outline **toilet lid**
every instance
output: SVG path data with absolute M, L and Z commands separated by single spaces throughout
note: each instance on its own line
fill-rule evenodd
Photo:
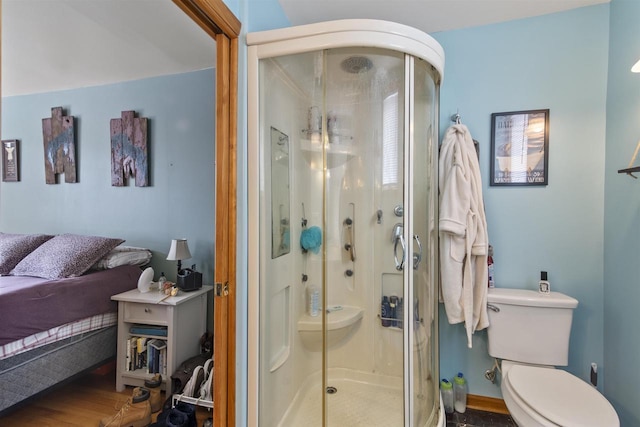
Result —
M 619 426 L 619 419 L 612 405 L 594 388 L 585 382 L 563 370 L 549 368 L 526 366 L 513 366 L 508 373 L 509 382 L 517 395 L 539 414 L 556 424 L 567 427 L 592 427 Z

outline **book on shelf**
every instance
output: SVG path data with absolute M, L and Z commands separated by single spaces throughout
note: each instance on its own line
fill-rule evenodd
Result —
M 127 338 L 127 348 L 125 356 L 125 360 L 124 364 L 125 370 L 130 371 L 131 369 L 131 340 Z
M 148 367 L 148 372 L 153 374 L 158 373 L 164 374 L 166 375 L 162 368 L 161 359 L 161 355 L 166 352 L 166 341 L 159 339 L 151 339 L 148 343 L 148 351 L 147 349 L 148 362 L 147 369 Z
M 130 327 L 130 333 L 135 334 L 145 335 L 160 336 L 167 337 L 167 326 L 145 325 L 135 324 Z
M 138 337 L 137 342 L 138 364 L 137 362 L 136 369 L 142 369 L 146 367 L 147 361 L 147 348 L 146 343 L 149 338 L 143 337 Z
M 132 336 L 127 339 L 126 345 L 125 364 L 125 370 L 128 371 L 142 370 L 149 374 L 159 373 L 166 376 L 166 355 L 167 345 L 166 340 L 160 339 L 136 336 Z
M 127 340 L 128 342 L 128 371 L 132 371 L 136 369 L 137 361 L 137 337 L 131 337 Z

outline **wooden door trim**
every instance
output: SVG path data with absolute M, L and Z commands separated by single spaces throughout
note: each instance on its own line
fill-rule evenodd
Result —
M 215 282 L 226 287 L 228 294 L 214 297 L 214 398 L 213 418 L 215 426 L 235 426 L 235 400 L 236 386 L 235 382 L 236 336 L 236 249 L 237 211 L 237 166 L 238 56 L 238 38 L 241 26 L 240 22 L 221 0 L 172 0 L 176 4 L 216 41 L 216 182 L 215 186 L 216 200 Z
M 228 273 L 234 285 L 229 288 L 233 291 L 229 293 L 229 311 L 227 356 L 228 362 L 227 369 L 229 381 L 227 387 L 227 408 L 228 426 L 235 426 L 236 367 L 236 282 L 237 226 L 237 124 L 238 102 L 237 92 L 238 84 L 238 37 L 230 39 L 229 76 L 230 88 L 234 89 L 229 97 L 230 124 L 229 135 L 229 194 L 227 208 L 230 220 L 228 224 L 229 236 L 230 236 L 227 249 L 231 255 L 228 260 Z
M 218 34 L 224 34 L 231 39 L 237 38 L 240 35 L 241 23 L 227 7 L 222 0 L 172 0 L 179 7 L 213 38 Z

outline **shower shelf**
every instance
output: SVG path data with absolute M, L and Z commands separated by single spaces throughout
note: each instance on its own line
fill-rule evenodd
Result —
M 346 143 L 335 142 L 327 144 L 326 149 L 328 167 L 331 168 L 342 165 L 355 156 L 354 148 L 350 142 Z M 301 150 L 304 154 L 309 164 L 320 164 L 321 162 L 323 150 L 323 146 L 320 141 L 316 142 L 310 139 L 301 139 Z M 352 137 L 348 137 L 350 141 L 352 140 Z
M 359 307 L 348 306 L 344 306 L 342 310 L 327 313 L 327 328 L 329 331 L 341 329 L 350 326 L 363 317 L 363 309 Z M 322 331 L 322 316 L 318 316 L 312 317 L 305 313 L 298 322 L 298 331 Z
M 393 322 L 397 322 L 402 323 L 402 320 L 396 318 L 392 318 L 382 317 L 379 313 L 377 316 L 381 323 L 382 323 L 383 320 Z M 402 331 L 403 328 L 398 326 L 384 326 L 385 328 L 395 330 Z
M 347 141 L 352 142 L 354 138 L 350 135 L 336 132 L 334 133 L 328 133 L 329 141 L 330 144 L 335 144 L 336 140 L 341 141 L 336 144 L 343 144 Z M 306 135 L 307 139 L 313 140 L 315 135 L 320 140 L 322 134 L 320 132 L 309 129 L 303 129 L 301 134 Z
M 327 345 L 330 347 L 338 343 L 349 334 L 363 316 L 364 311 L 361 307 L 345 306 L 340 310 L 331 312 L 326 314 Z M 297 321 L 298 331 L 306 348 L 316 351 L 321 350 L 322 342 L 323 321 L 321 316 L 313 317 L 305 314 Z
M 353 155 L 354 153 L 353 147 L 350 142 L 349 144 L 341 143 L 329 143 L 326 150 L 328 154 L 340 154 Z M 322 144 L 319 142 L 314 142 L 313 140 L 303 139 L 301 141 L 301 147 L 302 151 L 307 151 L 317 153 L 322 153 Z

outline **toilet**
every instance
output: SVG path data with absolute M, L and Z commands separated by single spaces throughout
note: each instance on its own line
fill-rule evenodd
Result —
M 490 325 L 488 329 L 488 351 L 491 356 L 502 360 L 501 366 L 502 374 L 501 389 L 504 401 L 514 421 L 521 427 L 546 426 L 581 427 L 619 427 L 619 419 L 613 407 L 604 396 L 588 383 L 562 369 L 554 367 L 568 365 L 569 340 L 573 313 L 578 304 L 577 300 L 561 293 L 542 294 L 536 291 L 518 289 L 492 288 L 488 290 L 487 305 Z

